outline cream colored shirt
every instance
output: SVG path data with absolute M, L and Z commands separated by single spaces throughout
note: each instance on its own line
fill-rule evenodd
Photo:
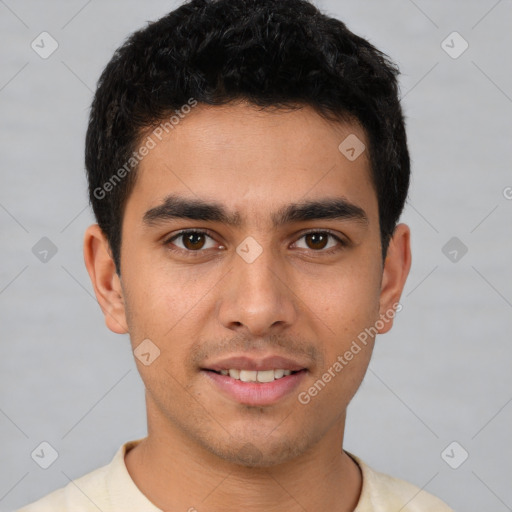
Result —
M 18 510 L 17 512 L 99 512 L 162 512 L 140 491 L 131 478 L 126 467 L 124 459 L 125 453 L 141 441 L 141 440 L 130 441 L 121 446 L 110 463 L 70 482 L 68 485 L 49 494 L 41 499 Z M 362 492 L 355 512 L 454 512 L 448 506 L 432 495 L 405 481 L 374 471 L 358 458 L 351 455 L 361 468 L 362 474 Z

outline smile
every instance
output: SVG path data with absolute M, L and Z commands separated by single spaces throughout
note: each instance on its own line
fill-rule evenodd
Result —
M 224 369 L 217 373 L 225 376 L 229 375 L 231 378 L 245 382 L 254 382 L 267 383 L 288 376 L 292 373 L 297 373 L 290 370 L 280 369 L 272 369 L 255 371 L 235 369 Z
M 254 370 L 225 369 L 220 371 L 208 370 L 201 370 L 208 379 L 214 389 L 235 402 L 246 405 L 258 406 L 273 405 L 295 392 L 307 374 L 307 369 L 295 371 L 282 369 Z

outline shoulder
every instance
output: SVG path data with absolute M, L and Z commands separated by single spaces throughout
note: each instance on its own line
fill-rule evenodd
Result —
M 405 481 L 374 470 L 367 465 L 359 458 L 351 454 L 348 454 L 354 459 L 361 469 L 363 480 L 361 495 L 357 506 L 354 512 L 386 512 L 389 510 L 399 510 L 402 512 L 453 512 L 453 510 L 438 498 L 411 483 Z
M 135 440 L 123 444 L 117 451 L 109 463 L 71 481 L 67 485 L 48 494 L 42 498 L 17 510 L 16 512 L 97 512 L 101 510 L 105 512 L 112 509 L 112 500 L 118 499 L 119 495 L 132 497 L 135 493 L 137 498 L 142 499 L 137 494 L 137 489 L 130 479 L 124 463 L 124 456 L 126 451 L 141 441 Z M 119 499 L 119 504 L 124 500 Z
M 160 512 L 137 487 L 131 478 L 125 464 L 125 453 L 143 440 L 139 439 L 127 442 L 118 449 L 113 458 L 109 463 L 83 476 L 71 481 L 65 486 L 20 509 L 15 512 L 96 512 L 100 511 L 105 512 L 113 511 L 142 510 L 149 512 Z
M 15 512 L 62 512 L 70 510 L 71 504 L 74 512 L 81 512 L 98 511 L 98 506 L 101 510 L 101 504 L 95 501 L 101 501 L 103 497 L 107 495 L 106 482 L 106 475 L 108 466 L 103 466 L 70 482 L 65 486 L 50 493 L 37 501 L 23 507 Z

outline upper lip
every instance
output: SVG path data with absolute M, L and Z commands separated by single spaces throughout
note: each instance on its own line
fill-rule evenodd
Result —
M 273 369 L 280 369 L 294 371 L 299 371 L 307 368 L 305 365 L 298 361 L 293 359 L 275 355 L 271 355 L 264 357 L 257 357 L 245 355 L 235 355 L 212 362 L 202 369 L 217 371 L 233 369 L 255 371 L 259 371 Z

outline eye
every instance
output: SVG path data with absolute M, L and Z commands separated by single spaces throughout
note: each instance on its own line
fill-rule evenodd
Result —
M 165 241 L 163 245 L 170 246 L 169 250 L 178 250 L 190 252 L 201 252 L 201 250 L 207 249 L 215 247 L 215 240 L 204 231 L 192 230 L 183 230 L 173 236 Z M 173 249 L 172 245 L 178 247 L 178 249 Z M 175 241 L 181 241 L 178 243 Z
M 181 253 L 187 253 L 190 255 L 198 255 L 208 249 L 215 248 L 217 242 L 206 231 L 198 230 L 182 230 L 166 240 L 164 244 L 170 251 Z M 349 244 L 338 236 L 331 232 L 323 230 L 324 231 L 311 231 L 303 234 L 293 245 L 301 249 L 311 250 L 318 252 L 330 254 L 339 250 L 343 247 Z M 219 244 L 218 249 L 224 249 L 224 246 Z M 304 240 L 304 242 L 299 241 Z
M 329 253 L 334 252 L 340 248 L 347 245 L 347 243 L 339 237 L 329 231 L 312 231 L 302 235 L 299 240 L 305 239 L 305 246 L 299 248 L 311 249 L 317 252 L 325 252 Z M 299 241 L 294 244 L 295 245 L 299 244 Z M 334 251 L 330 250 L 334 248 Z

